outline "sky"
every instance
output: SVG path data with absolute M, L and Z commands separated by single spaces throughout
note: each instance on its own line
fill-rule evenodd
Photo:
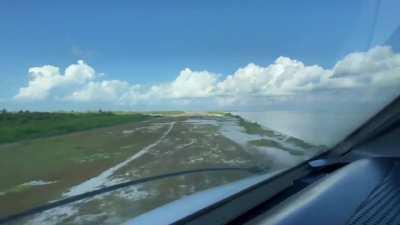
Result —
M 342 109 L 341 105 L 354 105 L 358 108 L 380 99 L 379 107 L 395 96 L 399 81 L 400 55 L 385 42 L 398 27 L 400 2 L 396 0 L 349 0 L 326 1 L 312 0 L 294 1 L 290 0 L 268 1 L 117 1 L 11 1 L 5 0 L 0 2 L 0 107 L 12 110 L 92 110 L 100 108 L 114 110 L 255 110 L 277 109 L 306 110 L 312 108 L 316 110 Z

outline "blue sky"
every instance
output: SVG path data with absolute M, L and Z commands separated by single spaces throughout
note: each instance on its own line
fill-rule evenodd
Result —
M 188 68 L 192 71 L 208 71 L 223 78 L 250 63 L 267 67 L 281 56 L 299 60 L 306 65 L 318 65 L 327 69 L 331 68 L 348 54 L 355 51 L 368 51 L 372 40 L 372 45 L 383 43 L 387 37 L 398 25 L 395 9 L 400 8 L 400 3 L 395 0 L 383 0 L 379 8 L 379 17 L 375 22 L 372 15 L 379 4 L 376 0 L 300 1 L 285 0 L 275 1 L 259 1 L 71 1 L 0 1 L 0 76 L 2 80 L 0 87 L 0 98 L 16 105 L 13 98 L 20 88 L 27 85 L 29 68 L 47 65 L 54 65 L 62 70 L 81 59 L 96 71 L 96 79 L 125 81 L 130 84 L 151 85 L 170 82 L 174 80 L 183 69 Z M 376 22 L 376 28 L 372 28 Z

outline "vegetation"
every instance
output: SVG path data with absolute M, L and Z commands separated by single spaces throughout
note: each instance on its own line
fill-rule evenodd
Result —
M 77 113 L 69 112 L 71 113 L 59 112 L 55 113 L 45 112 L 31 112 L 27 111 L 9 112 L 2 110 L 0 114 L 0 143 L 6 143 L 35 138 L 51 136 L 95 128 L 114 125 L 131 122 L 137 122 L 147 120 L 157 116 L 137 113 L 117 113 L 98 111 L 100 112 Z
M 302 151 L 289 148 L 276 141 L 267 139 L 260 139 L 256 140 L 252 140 L 248 143 L 256 146 L 271 147 L 273 147 L 278 148 L 289 152 L 290 153 L 294 155 L 304 155 L 304 152 Z
M 238 119 L 239 123 L 240 126 L 244 128 L 246 133 L 251 134 L 255 134 L 271 136 L 276 136 L 272 130 L 269 130 L 264 128 L 259 124 L 256 122 L 252 122 L 244 120 L 243 118 L 237 115 L 234 115 L 230 113 L 226 113 L 226 115 L 234 118 Z
M 181 117 L 165 116 L 155 120 L 150 120 L 140 123 L 131 122 L 113 126 L 56 136 L 48 138 L 39 138 L 14 144 L 0 145 L 0 218 L 15 213 L 58 199 L 71 188 L 99 175 L 106 170 L 111 168 L 140 152 L 147 152 L 116 171 L 103 182 L 117 182 L 136 179 L 164 173 L 190 169 L 213 167 L 252 167 L 256 166 L 265 169 L 272 165 L 270 160 L 257 151 L 247 151 L 240 145 L 220 134 L 217 125 L 203 125 L 181 122 L 191 118 L 197 120 L 199 116 L 190 117 L 185 115 Z M 79 213 L 68 218 L 70 222 L 79 215 L 87 215 L 87 211 L 94 212 L 89 214 L 104 213 L 105 208 L 101 206 L 105 203 L 112 212 L 132 217 L 132 212 L 139 214 L 148 210 L 196 191 L 231 182 L 238 179 L 246 177 L 252 174 L 239 172 L 232 172 L 204 173 L 168 179 L 149 183 L 139 189 L 151 194 L 142 199 L 134 200 L 121 196 L 116 192 L 78 207 Z M 166 133 L 173 122 L 174 125 L 166 137 L 166 142 L 159 139 Z M 204 119 L 215 119 L 217 123 L 229 118 L 204 117 Z M 29 185 L 35 181 L 47 182 L 47 185 Z M 135 195 L 136 191 L 123 190 Z M 86 116 L 82 112 L 76 116 Z M 60 221 L 68 217 L 61 216 Z
M 321 150 L 329 148 L 323 145 L 315 145 L 304 141 L 295 137 L 281 135 L 279 132 L 275 132 L 267 128 L 263 127 L 259 124 L 255 122 L 248 121 L 237 115 L 234 115 L 230 113 L 226 113 L 225 115 L 238 119 L 240 126 L 244 128 L 246 133 L 251 134 L 257 134 L 263 136 L 273 137 L 280 138 L 284 138 L 286 142 L 296 146 L 303 149 L 314 150 Z M 296 154 L 295 150 L 284 148 L 280 146 L 279 147 L 280 143 L 268 140 L 263 139 L 261 140 L 257 140 L 253 144 L 261 146 L 267 146 L 280 148 L 286 150 L 290 150 L 292 154 Z

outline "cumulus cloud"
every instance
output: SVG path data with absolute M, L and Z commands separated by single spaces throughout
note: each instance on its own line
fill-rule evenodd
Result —
M 117 80 L 101 80 L 101 76 L 96 76 L 95 70 L 84 62 L 80 61 L 66 68 L 63 75 L 58 67 L 48 65 L 40 67 L 29 68 L 29 81 L 27 86 L 21 88 L 15 98 L 27 100 L 60 99 L 65 101 L 88 102 L 109 102 L 121 104 L 134 104 L 139 103 L 150 104 L 155 101 L 169 100 L 171 102 L 181 101 L 187 104 L 192 100 L 208 98 L 216 100 L 217 104 L 235 104 L 239 102 L 249 102 L 249 98 L 283 96 L 298 96 L 311 93 L 318 97 L 320 92 L 332 90 L 339 91 L 378 88 L 386 86 L 400 85 L 400 55 L 393 52 L 390 47 L 378 46 L 366 52 L 358 52 L 349 54 L 337 62 L 333 68 L 327 69 L 317 65 L 306 65 L 300 61 L 284 57 L 279 57 L 270 65 L 262 66 L 251 63 L 226 76 L 220 75 L 207 71 L 193 71 L 188 68 L 182 70 L 174 80 L 170 82 L 145 86 L 138 84 L 131 84 L 125 81 Z
M 338 62 L 334 67 L 332 75 L 332 79 L 338 78 L 340 81 L 340 78 L 348 83 L 352 83 L 355 86 L 375 85 L 382 86 L 392 85 L 398 83 L 400 79 L 400 55 L 393 52 L 391 48 L 386 46 L 380 46 L 373 48 L 367 52 L 363 52 L 351 53 Z
M 301 62 L 285 57 L 279 57 L 274 63 L 266 67 L 259 66 L 252 63 L 243 68 L 239 68 L 233 75 L 229 75 L 226 79 L 218 83 L 218 89 L 221 94 L 229 96 L 234 95 L 253 95 L 257 96 L 276 95 L 286 95 L 301 91 L 312 90 L 314 86 L 319 84 L 328 74 L 324 69 L 318 66 L 306 66 Z
M 98 82 L 91 81 L 85 86 L 82 89 L 74 91 L 71 95 L 67 96 L 65 99 L 69 100 L 86 102 L 89 101 L 112 101 L 117 99 L 129 90 L 130 86 L 128 82 L 116 80 L 106 80 Z
M 226 77 L 226 79 L 218 83 L 218 89 L 221 94 L 229 96 L 238 96 L 242 95 L 249 96 L 253 95 L 258 96 L 268 96 L 293 95 L 301 93 L 308 93 L 313 91 L 364 88 L 369 88 L 398 85 L 400 82 L 400 55 L 393 52 L 390 47 L 384 47 L 378 46 L 366 52 L 362 52 L 352 53 L 339 60 L 332 69 L 325 69 L 317 65 L 305 66 L 302 62 L 285 57 L 280 57 L 272 64 L 266 67 L 250 64 L 243 68 L 238 69 L 235 73 Z
M 132 85 L 125 81 L 115 80 L 91 81 L 63 99 L 68 100 L 83 102 L 94 101 L 116 101 L 120 103 L 134 103 L 145 100 L 148 101 L 160 99 L 187 99 L 207 97 L 212 96 L 217 84 L 217 75 L 206 71 L 193 71 L 187 68 L 182 70 L 175 80 L 169 83 L 157 84 L 148 87 L 144 87 L 141 85 Z
M 69 66 L 65 69 L 64 74 L 61 74 L 59 68 L 51 65 L 47 65 L 40 67 L 33 67 L 28 70 L 29 76 L 28 86 L 20 88 L 18 93 L 15 97 L 15 99 L 22 100 L 42 100 L 50 97 L 51 93 L 58 88 L 64 89 L 73 86 L 77 86 L 82 85 L 91 80 L 95 79 L 95 70 L 91 67 L 81 60 L 79 60 L 77 64 L 73 64 Z
M 176 99 L 183 98 L 196 98 L 209 97 L 213 95 L 215 91 L 217 82 L 217 75 L 213 73 L 206 71 L 193 71 L 188 68 L 182 70 L 178 76 L 173 82 L 165 84 L 151 86 L 150 90 L 150 95 L 157 98 L 172 98 Z

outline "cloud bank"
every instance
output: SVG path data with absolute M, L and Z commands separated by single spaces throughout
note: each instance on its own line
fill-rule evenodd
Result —
M 95 72 L 94 68 L 81 60 L 69 66 L 62 73 L 59 67 L 50 65 L 28 68 L 29 80 L 26 86 L 20 88 L 18 93 L 13 98 L 19 101 L 41 101 L 48 100 L 87 103 L 97 102 L 121 105 L 154 104 L 158 102 L 188 104 L 206 99 L 218 105 L 234 105 L 241 102 L 250 103 L 256 99 L 268 98 L 272 99 L 277 98 L 285 100 L 305 96 L 313 98 L 324 97 L 335 98 L 337 93 L 355 93 L 360 90 L 374 90 L 373 94 L 385 87 L 394 88 L 400 86 L 400 55 L 393 52 L 391 48 L 386 46 L 377 46 L 366 52 L 357 52 L 349 54 L 337 62 L 333 68 L 327 69 L 317 65 L 306 65 L 300 61 L 285 57 L 278 57 L 272 64 L 265 66 L 258 65 L 251 63 L 229 75 L 222 75 L 207 71 L 194 71 L 188 68 L 183 69 L 173 81 L 146 86 L 139 84 L 134 84 L 121 80 L 105 80 Z M 330 96 L 325 93 L 331 92 Z

